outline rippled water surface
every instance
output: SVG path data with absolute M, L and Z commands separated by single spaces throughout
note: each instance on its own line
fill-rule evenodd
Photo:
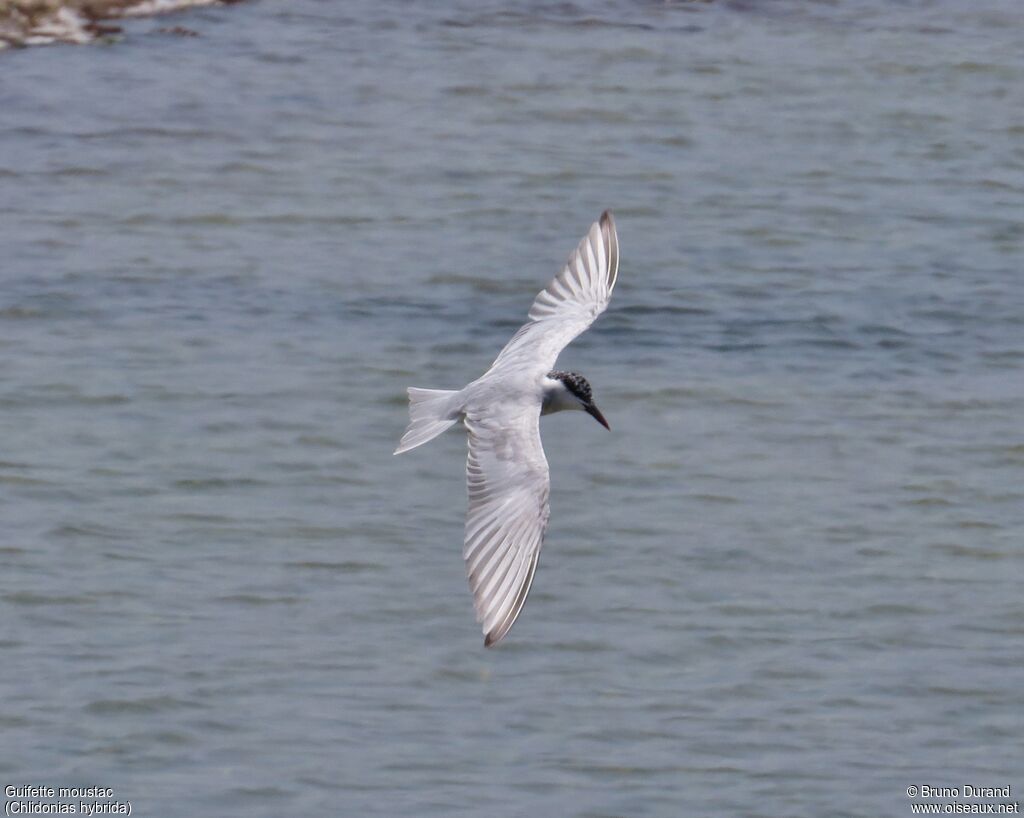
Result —
M 109 786 L 140 815 L 909 816 L 908 785 L 1024 787 L 1024 12 L 1018 2 L 398 3 L 263 1 L 174 17 L 200 37 L 172 36 L 167 19 L 130 22 L 116 44 L 6 52 L 0 69 L 0 784 Z M 590 223 L 607 206 L 616 212 L 624 261 L 612 309 L 559 360 L 589 377 L 613 433 L 577 413 L 543 419 L 552 483 L 552 520 L 539 572 L 523 616 L 499 650 L 484 651 L 461 566 L 465 436 L 454 432 L 399 459 L 390 454 L 406 422 L 405 386 L 457 387 L 481 374 Z

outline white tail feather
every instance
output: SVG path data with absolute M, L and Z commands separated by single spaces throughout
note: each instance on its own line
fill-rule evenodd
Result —
M 458 392 L 449 390 L 439 390 L 408 387 L 410 423 L 394 453 L 399 454 L 426 443 L 449 428 L 459 420 L 460 412 L 452 398 Z

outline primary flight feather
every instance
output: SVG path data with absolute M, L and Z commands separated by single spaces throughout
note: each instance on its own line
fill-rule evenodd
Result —
M 539 416 L 565 410 L 584 410 L 608 429 L 608 424 L 593 401 L 590 386 L 581 375 L 553 370 L 559 353 L 606 309 L 616 282 L 619 256 L 618 241 L 613 216 L 607 211 L 591 227 L 563 269 L 535 299 L 528 315 L 529 321 L 517 331 L 485 374 L 458 391 L 409 388 L 410 423 L 394 454 L 401 453 L 426 443 L 462 419 L 468 431 L 467 483 L 469 499 L 463 554 L 476 612 L 489 648 L 506 635 L 521 611 L 532 583 L 549 518 L 549 472 L 540 437 Z

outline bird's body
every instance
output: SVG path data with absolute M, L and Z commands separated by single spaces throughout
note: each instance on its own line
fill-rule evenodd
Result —
M 529 314 L 530 321 L 514 335 L 485 374 L 458 391 L 409 388 L 410 424 L 395 453 L 402 453 L 425 443 L 462 419 L 470 436 L 467 472 L 469 507 L 466 520 L 464 557 L 478 619 L 482 624 L 487 647 L 493 645 L 507 633 L 521 610 L 532 583 L 549 516 L 549 474 L 540 436 L 539 416 L 565 410 L 585 410 L 607 428 L 607 423 L 593 402 L 590 387 L 581 375 L 553 370 L 560 351 L 588 327 L 606 307 L 617 277 L 618 243 L 613 219 L 607 211 L 590 229 L 562 272 L 537 296 Z

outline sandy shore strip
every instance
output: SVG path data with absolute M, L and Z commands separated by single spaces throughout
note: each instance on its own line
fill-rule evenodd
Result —
M 0 48 L 57 43 L 88 43 L 100 36 L 113 34 L 119 31 L 118 27 L 107 22 L 119 18 L 152 15 L 175 11 L 192 6 L 221 5 L 239 0 L 0 0 Z

